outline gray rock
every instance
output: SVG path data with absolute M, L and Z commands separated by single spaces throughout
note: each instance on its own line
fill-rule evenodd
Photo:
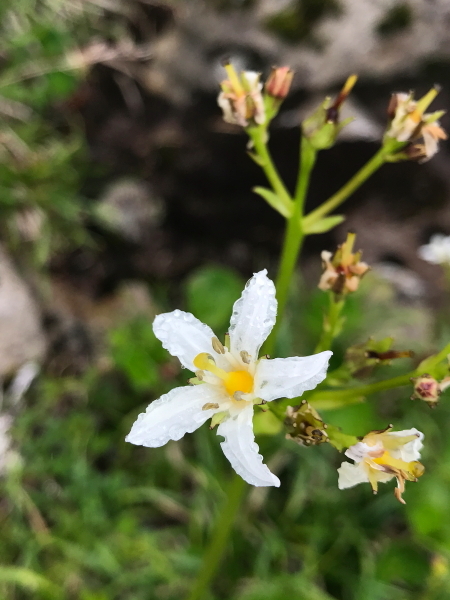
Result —
M 0 248 L 0 378 L 14 373 L 26 363 L 32 361 L 39 362 L 43 359 L 46 348 L 46 341 L 41 325 L 39 309 L 27 286 L 15 269 L 11 261 L 4 250 Z
M 124 179 L 112 183 L 106 190 L 103 196 L 96 205 L 95 214 L 98 220 L 105 226 L 129 241 L 139 243 L 144 241 L 150 229 L 159 225 L 164 214 L 164 202 L 154 194 L 148 184 L 142 181 L 136 181 L 129 179 Z

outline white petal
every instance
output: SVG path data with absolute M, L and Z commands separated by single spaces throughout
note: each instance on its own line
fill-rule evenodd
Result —
M 408 430 L 389 432 L 389 436 L 400 437 L 404 437 L 412 435 L 418 435 L 415 439 L 405 444 L 396 450 L 391 452 L 392 456 L 400 459 L 406 462 L 418 461 L 420 458 L 420 452 L 423 447 L 424 434 L 415 428 L 413 428 Z
M 339 489 L 344 489 L 352 487 L 361 483 L 365 483 L 369 481 L 367 474 L 362 464 L 352 464 L 347 462 L 343 462 L 338 470 L 339 477 L 338 484 Z
M 198 385 L 175 388 L 150 404 L 145 413 L 141 413 L 133 425 L 131 430 L 125 440 L 131 443 L 148 447 L 159 447 L 165 444 L 170 440 L 178 440 L 183 437 L 185 433 L 191 433 L 201 426 L 208 419 L 221 409 L 201 410 L 206 403 L 215 403 L 219 404 L 225 399 L 223 391 L 219 388 L 205 383 Z
M 325 351 L 308 357 L 298 357 L 270 359 L 263 359 L 258 363 L 255 375 L 255 381 L 254 392 L 255 396 L 267 401 L 271 401 L 282 397 L 293 398 L 301 395 L 307 390 L 312 390 L 325 379 L 329 361 L 332 351 Z
M 217 433 L 225 438 L 225 441 L 221 443 L 222 450 L 236 472 L 239 475 L 249 484 L 260 487 L 271 486 L 280 487 L 280 481 L 268 468 L 262 461 L 262 456 L 258 453 L 259 447 L 254 441 L 253 425 L 252 421 L 253 413 L 253 405 L 244 408 L 235 418 L 230 417 L 219 425 Z
M 383 447 L 381 443 L 378 443 L 374 446 L 370 446 L 365 443 L 360 441 L 355 444 L 351 446 L 345 451 L 345 455 L 350 458 L 356 462 L 360 462 L 367 456 L 369 452 L 383 450 Z
M 211 340 L 215 335 L 211 328 L 204 324 L 191 314 L 180 310 L 176 310 L 172 312 L 157 315 L 153 323 L 153 330 L 157 338 L 161 341 L 164 348 L 179 359 L 182 365 L 192 371 L 197 370 L 191 361 L 200 353 L 207 352 L 215 357 L 219 356 L 213 350 Z
M 234 305 L 229 329 L 231 348 L 232 353 L 239 357 L 240 351 L 246 351 L 256 361 L 260 348 L 272 329 L 276 319 L 277 303 L 275 296 L 275 287 L 273 283 L 267 276 L 267 270 L 264 269 L 253 276 L 246 285 L 241 297 Z

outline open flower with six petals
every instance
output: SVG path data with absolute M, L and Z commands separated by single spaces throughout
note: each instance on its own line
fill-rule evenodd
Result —
M 261 346 L 270 333 L 276 320 L 277 304 L 274 284 L 267 276 L 267 271 L 263 270 L 252 277 L 234 306 L 230 324 L 228 344 L 222 345 L 209 327 L 190 314 L 179 310 L 156 316 L 153 326 L 154 333 L 171 354 L 178 357 L 184 367 L 195 372 L 197 385 L 176 388 L 150 404 L 146 412 L 139 415 L 125 441 L 148 447 L 158 447 L 194 431 L 211 418 L 218 424 L 217 434 L 223 436 L 222 450 L 236 472 L 247 482 L 256 486 L 280 486 L 280 481 L 263 462 L 254 439 L 252 419 L 254 405 L 285 397 L 294 398 L 315 387 L 324 380 L 331 352 L 327 351 L 307 357 L 275 358 L 258 357 Z

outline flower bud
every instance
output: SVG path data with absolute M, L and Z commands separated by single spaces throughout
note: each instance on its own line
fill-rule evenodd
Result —
M 441 388 L 437 380 L 428 374 L 423 374 L 422 376 L 415 378 L 411 378 L 411 380 L 414 384 L 414 392 L 410 399 L 419 399 L 426 402 L 430 408 L 434 408 L 437 406 L 441 392 Z
M 305 401 L 302 401 L 301 405 L 296 408 L 287 406 L 285 423 L 287 430 L 286 438 L 294 441 L 301 445 L 307 446 L 320 444 L 328 441 L 328 436 L 325 430 L 327 426 L 321 419 L 316 410 Z
M 368 265 L 360 260 L 362 255 L 361 252 L 352 253 L 356 234 L 349 233 L 345 242 L 339 246 L 334 255 L 330 252 L 324 250 L 321 255 L 323 266 L 323 272 L 318 286 L 321 290 L 326 291 L 330 290 L 337 295 L 346 294 L 357 290 L 361 279 L 369 269 Z
M 281 101 L 287 97 L 293 80 L 294 72 L 289 67 L 285 66 L 286 67 L 273 67 L 271 72 L 265 84 L 265 91 L 268 96 Z
M 239 76 L 233 66 L 228 62 L 224 67 L 228 75 L 228 79 L 223 81 L 221 85 L 222 90 L 218 97 L 218 103 L 223 112 L 223 117 L 226 122 L 244 127 L 264 124 L 266 120 L 264 101 L 262 93 L 262 84 L 260 81 L 260 74 L 252 71 L 242 71 Z
M 326 149 L 333 146 L 339 133 L 352 119 L 347 119 L 340 123 L 340 110 L 342 105 L 349 95 L 357 79 L 357 75 L 352 75 L 347 80 L 344 86 L 333 103 L 329 97 L 317 108 L 315 112 L 302 123 L 302 130 L 303 134 L 309 141 L 312 146 L 317 150 Z

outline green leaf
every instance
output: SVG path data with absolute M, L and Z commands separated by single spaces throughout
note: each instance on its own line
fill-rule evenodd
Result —
M 304 227 L 304 233 L 308 235 L 315 234 L 323 233 L 327 232 L 335 227 L 344 221 L 346 217 L 343 215 L 332 215 L 334 216 L 327 217 L 315 222 L 308 226 Z
M 225 332 L 229 322 L 234 302 L 240 297 L 244 284 L 240 277 L 231 270 L 223 267 L 215 266 L 208 266 L 197 269 L 186 281 L 186 293 L 187 309 L 202 321 L 208 324 L 216 333 Z
M 272 191 L 266 188 L 260 187 L 255 187 L 251 190 L 261 196 L 269 205 L 286 218 L 290 217 L 292 213 L 292 206 L 287 205 L 286 203 L 279 198 L 279 196 Z
M 116 366 L 125 373 L 131 385 L 138 391 L 149 389 L 158 384 L 160 378 L 158 365 L 167 358 L 153 332 L 151 319 L 140 317 L 123 324 L 111 331 L 109 336 L 111 356 Z

